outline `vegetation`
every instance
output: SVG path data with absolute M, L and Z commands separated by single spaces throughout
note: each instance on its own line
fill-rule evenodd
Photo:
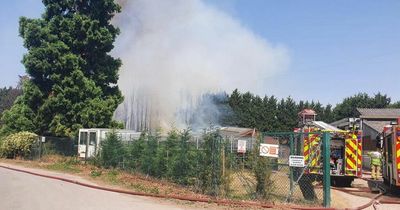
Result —
M 118 166 L 118 164 L 123 162 L 123 158 L 125 157 L 126 151 L 120 137 L 115 132 L 111 132 L 107 134 L 107 136 L 104 141 L 101 142 L 100 159 L 100 164 L 105 167 L 107 168 L 112 167 L 114 168 Z
M 62 0 L 58 1 L 44 0 L 45 12 L 42 17 L 37 19 L 21 18 L 19 32 L 24 41 L 24 45 L 28 51 L 22 60 L 30 79 L 23 84 L 23 95 L 19 97 L 11 109 L 4 112 L 2 119 L 4 124 L 3 132 L 10 133 L 21 131 L 29 131 L 42 134 L 48 134 L 56 136 L 73 136 L 80 127 L 111 127 L 117 124 L 112 121 L 113 112 L 123 99 L 119 89 L 116 85 L 118 78 L 118 70 L 121 65 L 121 61 L 107 54 L 113 49 L 113 43 L 119 32 L 110 22 L 115 13 L 120 12 L 120 6 L 112 0 L 84 1 L 72 0 Z
M 355 108 L 400 108 L 400 102 L 392 103 L 390 97 L 383 95 L 380 93 L 370 96 L 365 93 L 360 93 L 344 99 L 341 103 L 337 104 L 334 108 L 329 104 L 325 106 L 318 102 L 310 101 L 302 101 L 296 102 L 290 97 L 279 100 L 274 96 L 265 96 L 262 98 L 249 92 L 241 93 L 237 90 L 234 90 L 231 95 L 227 96 L 227 102 L 232 110 L 229 116 L 224 118 L 221 124 L 235 126 L 256 128 L 261 131 L 289 131 L 298 126 L 298 117 L 297 113 L 306 108 L 312 109 L 316 111 L 317 115 L 316 119 L 330 123 L 331 122 L 347 117 L 358 117 L 359 115 Z
M 216 196 L 225 195 L 229 195 L 231 186 L 230 167 L 234 164 L 233 160 L 229 165 L 229 160 L 235 153 L 225 155 L 224 147 L 226 141 L 220 136 L 218 131 L 208 132 L 203 134 L 202 139 L 204 139 L 197 150 L 195 143 L 189 141 L 192 139 L 189 130 L 184 130 L 180 132 L 174 130 L 170 132 L 166 139 L 163 141 L 158 133 L 153 134 L 145 134 L 138 140 L 128 144 L 122 142 L 115 133 L 111 133 L 102 144 L 102 147 L 96 162 L 100 167 L 109 168 L 121 168 L 133 172 L 138 172 L 148 176 L 169 180 L 183 186 L 191 186 L 206 194 Z M 101 175 L 98 170 L 94 170 L 91 176 L 95 177 Z M 225 165 L 221 162 L 226 161 Z
M 1 156 L 7 157 L 10 158 L 22 157 L 26 157 L 30 154 L 32 146 L 38 139 L 38 137 L 36 134 L 28 132 L 21 132 L 13 134 L 12 134 L 8 136 L 1 142 L 0 149 Z

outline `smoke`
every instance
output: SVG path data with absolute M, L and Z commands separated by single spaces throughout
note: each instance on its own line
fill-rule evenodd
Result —
M 114 21 L 121 29 L 114 54 L 122 59 L 123 64 L 120 74 L 119 85 L 125 98 L 124 103 L 117 109 L 116 118 L 124 121 L 127 128 L 139 130 L 160 126 L 166 128 L 171 126 L 181 127 L 186 126 L 189 117 L 199 104 L 206 105 L 205 100 L 201 101 L 202 95 L 206 93 L 229 92 L 236 88 L 243 91 L 251 91 L 257 93 L 266 93 L 266 81 L 280 71 L 285 70 L 289 62 L 289 57 L 285 47 L 273 45 L 244 26 L 236 19 L 208 4 L 201 0 L 139 0 L 121 1 L 122 13 L 116 16 Z

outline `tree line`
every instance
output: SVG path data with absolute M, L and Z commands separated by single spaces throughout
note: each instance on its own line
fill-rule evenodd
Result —
M 289 131 L 298 126 L 298 113 L 304 109 L 312 109 L 317 113 L 316 120 L 323 121 L 329 123 L 348 117 L 360 117 L 356 109 L 359 108 L 400 108 L 400 102 L 391 103 L 391 98 L 385 94 L 378 93 L 371 95 L 364 93 L 359 93 L 344 99 L 334 107 L 330 104 L 324 105 L 317 101 L 305 101 L 301 100 L 297 102 L 290 97 L 279 99 L 273 95 L 261 97 L 248 92 L 242 93 L 236 89 L 229 95 L 227 95 L 226 100 L 219 104 L 228 104 L 232 111 L 219 122 L 223 125 L 256 128 L 261 131 Z

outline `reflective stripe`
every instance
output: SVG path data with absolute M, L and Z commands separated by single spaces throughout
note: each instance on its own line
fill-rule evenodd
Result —
M 310 172 L 313 173 L 319 173 L 321 163 L 320 160 L 320 153 L 318 149 L 318 148 L 320 145 L 320 138 L 318 134 L 312 134 L 311 141 L 312 139 L 311 145 L 311 149 L 310 153 L 312 153 L 311 168 Z
M 346 163 L 345 174 L 348 175 L 354 176 L 356 174 L 357 170 L 357 166 L 358 166 L 357 162 L 358 156 L 358 148 L 357 139 L 353 139 L 358 137 L 357 136 L 352 134 L 351 134 L 347 136 L 347 137 L 345 140 L 345 149 L 346 155 L 345 153 Z
M 361 132 L 358 132 L 357 139 L 358 143 L 358 147 L 357 154 L 358 154 L 357 159 L 357 176 L 361 177 L 362 175 L 362 137 Z

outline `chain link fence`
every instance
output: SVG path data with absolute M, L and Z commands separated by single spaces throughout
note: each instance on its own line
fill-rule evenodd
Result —
M 310 173 L 310 165 L 303 167 L 289 167 L 289 155 L 303 156 L 304 150 L 304 135 L 294 133 L 278 134 L 270 134 L 266 133 L 261 135 L 258 139 L 254 138 L 250 139 L 237 138 L 223 139 L 221 142 L 222 151 L 217 149 L 215 153 L 221 153 L 222 160 L 222 175 L 229 185 L 220 185 L 214 189 L 219 189 L 219 194 L 232 199 L 249 200 L 264 200 L 276 202 L 301 204 L 322 205 L 323 199 L 322 177 L 320 173 Z M 266 146 L 270 146 L 268 150 L 270 156 L 261 156 Z M 245 141 L 245 150 L 237 145 L 243 145 L 240 141 Z M 322 144 L 318 144 L 314 149 L 320 151 Z
M 314 161 L 306 161 L 305 167 L 289 167 L 289 159 L 290 155 L 304 156 L 304 141 L 308 133 L 265 133 L 249 137 L 240 137 L 224 136 L 217 132 L 211 132 L 195 137 L 183 133 L 176 136 L 171 140 L 171 136 L 164 138 L 144 134 L 139 140 L 124 143 L 120 153 L 124 153 L 118 165 L 121 169 L 143 173 L 155 177 L 166 179 L 189 188 L 197 192 L 206 194 L 220 198 L 225 198 L 237 200 L 253 200 L 304 205 L 322 206 L 324 197 L 321 160 L 322 140 L 310 148 L 314 152 L 307 158 L 312 159 L 318 157 L 318 164 L 312 165 Z M 36 159 L 47 154 L 60 154 L 68 156 L 77 156 L 77 139 L 46 137 L 44 142 L 38 141 L 34 146 L 31 153 L 31 159 Z M 266 145 L 272 145 L 268 152 L 270 156 L 262 156 Z M 95 158 L 95 163 L 102 166 L 100 151 Z M 319 173 L 313 173 L 316 169 Z
M 41 136 L 32 146 L 31 151 L 28 158 L 32 160 L 40 159 L 43 156 L 56 154 L 66 156 L 76 156 L 77 152 L 78 143 L 78 139 L 76 138 L 61 137 Z

